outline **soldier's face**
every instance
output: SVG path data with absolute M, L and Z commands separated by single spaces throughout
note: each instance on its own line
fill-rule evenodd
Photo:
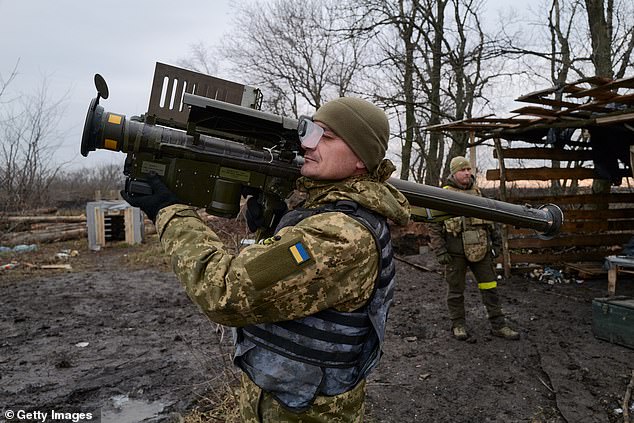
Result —
M 364 173 L 366 169 L 364 164 L 345 142 L 329 128 L 321 122 L 314 122 L 324 129 L 324 133 L 315 148 L 304 148 L 304 163 L 301 169 L 301 175 L 318 180 L 340 180 L 356 174 Z
M 471 168 L 466 168 L 456 172 L 454 175 L 454 180 L 460 184 L 460 185 L 467 186 L 469 183 L 471 179 Z

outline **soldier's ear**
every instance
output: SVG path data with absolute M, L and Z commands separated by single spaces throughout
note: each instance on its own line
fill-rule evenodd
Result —
M 363 161 L 359 160 L 357 160 L 356 165 L 356 169 L 359 170 L 365 170 L 366 168 L 365 163 Z

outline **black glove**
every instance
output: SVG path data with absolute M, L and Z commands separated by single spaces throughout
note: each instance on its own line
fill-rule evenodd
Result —
M 247 199 L 245 215 L 248 228 L 252 232 L 256 232 L 258 228 L 266 227 L 266 223 L 264 217 L 264 210 L 263 205 L 258 202 L 257 197 L 252 196 Z M 283 215 L 288 210 L 285 201 L 280 201 L 273 210 L 273 220 L 270 227 L 275 228 Z
M 158 175 L 152 174 L 146 179 L 152 190 L 152 194 L 129 194 L 124 190 L 120 191 L 122 198 L 134 207 L 139 207 L 154 223 L 159 210 L 170 205 L 181 203 L 177 196 L 165 185 Z
M 497 258 L 499 255 L 502 249 L 501 246 L 495 245 L 493 245 L 491 250 L 491 254 L 493 258 Z
M 438 254 L 437 257 L 439 264 L 444 265 L 448 265 L 454 260 L 448 252 L 443 252 L 445 253 Z

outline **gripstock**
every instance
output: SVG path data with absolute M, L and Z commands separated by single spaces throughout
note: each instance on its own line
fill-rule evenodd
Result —
M 146 194 L 152 192 L 144 179 L 155 172 L 184 203 L 205 208 L 208 213 L 222 217 L 234 217 L 239 213 L 241 195 L 256 194 L 264 207 L 265 226 L 259 236 L 269 235 L 274 210 L 293 192 L 303 161 L 297 135 L 297 120 L 257 110 L 260 95 L 257 89 L 163 64 L 157 63 L 148 113 L 139 117 L 128 118 L 124 115 L 105 111 L 99 103 L 100 98 L 108 99 L 108 87 L 101 76 L 94 75 L 98 95 L 91 101 L 86 118 L 81 144 L 81 154 L 86 157 L 90 151 L 102 149 L 127 153 L 123 172 L 127 177 L 125 190 L 131 194 Z M 536 208 L 508 203 L 391 178 L 387 181 L 402 192 L 413 207 L 413 214 L 421 220 L 438 221 L 449 216 L 463 215 L 535 230 L 545 239 L 557 234 L 563 222 L 563 213 L 557 205 L 549 204 Z

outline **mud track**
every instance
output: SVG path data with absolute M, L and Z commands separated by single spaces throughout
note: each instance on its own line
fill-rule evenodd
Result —
M 0 404 L 4 410 L 57 410 L 102 412 L 104 422 L 177 421 L 203 397 L 221 396 L 232 376 L 230 335 L 205 319 L 191 303 L 172 274 L 155 266 L 131 266 L 122 258 L 133 251 L 133 247 L 109 249 L 96 253 L 83 250 L 72 271 L 0 272 Z M 586 280 L 582 283 L 548 285 L 518 276 L 500 283 L 503 304 L 512 325 L 522 333 L 521 341 L 507 341 L 491 337 L 475 284 L 468 283 L 466 305 L 471 341 L 462 343 L 450 337 L 444 301 L 445 287 L 431 255 L 414 255 L 405 257 L 411 264 L 428 267 L 430 272 L 402 261 L 398 262 L 398 288 L 390 318 L 384 358 L 368 382 L 368 422 L 622 422 L 620 409 L 634 363 L 634 350 L 595 339 L 592 333 L 591 299 L 606 295 L 607 279 Z M 634 296 L 634 281 L 622 278 L 617 285 L 617 294 Z

